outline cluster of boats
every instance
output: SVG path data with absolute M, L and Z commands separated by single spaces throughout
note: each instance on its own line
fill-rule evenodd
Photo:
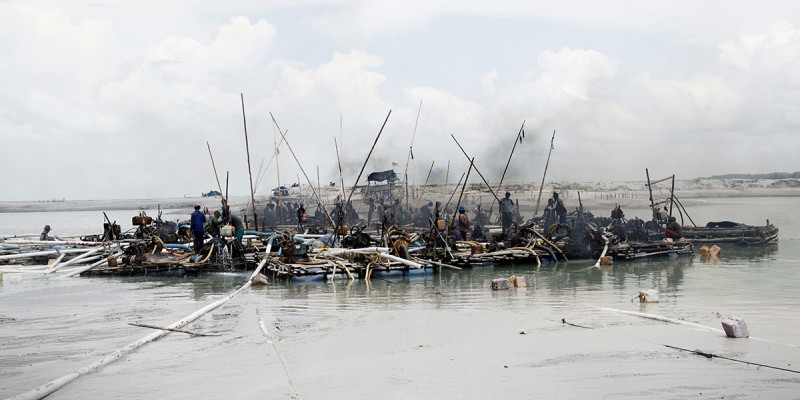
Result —
M 0 244 L 0 271 L 50 274 L 61 270 L 61 275 L 170 276 L 190 276 L 207 272 L 252 270 L 266 259 L 264 271 L 274 279 L 290 281 L 305 281 L 409 277 L 435 274 L 443 269 L 459 269 L 511 264 L 538 266 L 572 260 L 598 260 L 598 264 L 655 257 L 675 257 L 694 254 L 694 244 L 766 245 L 777 241 L 778 228 L 770 224 L 755 227 L 726 222 L 709 224 L 705 227 L 683 226 L 683 238 L 674 240 L 665 237 L 663 223 L 633 219 L 596 217 L 579 207 L 563 221 L 547 225 L 542 217 L 514 223 L 504 231 L 499 225 L 483 226 L 486 236 L 480 240 L 456 240 L 447 228 L 449 217 L 440 217 L 438 204 L 427 226 L 411 225 L 366 227 L 285 225 L 259 230 L 245 230 L 240 242 L 231 229 L 221 229 L 221 235 L 207 235 L 204 246 L 196 251 L 192 247 L 187 225 L 149 217 L 143 212 L 131 219 L 135 229 L 124 233 L 112 226 L 102 234 L 57 241 L 44 241 L 29 237 L 5 237 Z

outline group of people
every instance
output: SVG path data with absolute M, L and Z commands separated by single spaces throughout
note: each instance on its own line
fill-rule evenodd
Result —
M 567 209 L 563 201 L 557 192 L 553 192 L 552 198 L 548 199 L 548 204 L 545 208 L 543 216 L 545 227 L 549 227 L 557 223 L 566 223 Z
M 210 221 L 208 221 L 208 232 L 213 237 L 221 236 L 221 227 L 226 224 L 232 224 L 237 243 L 241 243 L 244 233 L 244 225 L 241 219 L 237 216 L 231 213 L 229 207 L 225 206 L 222 213 L 218 210 L 214 212 Z M 207 220 L 206 215 L 201 209 L 200 205 L 195 205 L 194 210 L 190 218 L 190 229 L 192 234 L 194 250 L 197 255 L 203 247 L 205 240 L 206 224 Z

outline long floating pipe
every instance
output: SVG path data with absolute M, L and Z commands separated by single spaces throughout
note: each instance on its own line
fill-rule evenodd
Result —
M 17 254 L 6 255 L 0 256 L 0 260 L 7 260 L 25 258 L 30 257 L 52 255 L 56 254 L 73 253 L 79 253 L 89 251 L 86 249 L 66 249 L 62 250 L 52 250 L 33 252 Z
M 125 355 L 132 352 L 143 345 L 156 340 L 172 332 L 164 329 L 152 333 L 118 350 L 87 366 L 70 373 L 29 391 L 10 398 L 12 400 L 40 399 L 54 392 L 70 383 L 78 378 L 121 358 Z M 241 287 L 221 299 L 210 304 L 182 319 L 168 326 L 168 328 L 177 329 L 182 327 L 220 306 L 251 286 L 253 278 L 257 276 L 270 258 L 271 244 L 272 237 L 270 237 L 270 244 L 268 244 L 265 252 L 265 256 L 251 276 Z

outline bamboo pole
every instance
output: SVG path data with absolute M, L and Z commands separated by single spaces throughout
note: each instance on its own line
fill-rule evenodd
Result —
M 408 155 L 404 173 L 404 177 L 406 193 L 406 207 L 410 206 L 409 205 L 408 182 L 408 177 L 407 173 L 410 160 L 413 156 L 413 145 L 418 124 L 419 117 L 421 112 L 422 100 L 421 100 L 419 105 L 417 117 L 415 123 L 414 129 Z
M 280 177 L 279 166 L 279 145 L 277 144 L 276 133 L 273 128 L 274 141 L 276 158 L 275 156 L 276 164 L 277 185 L 278 191 L 278 204 L 276 208 L 277 222 L 282 224 L 283 218 L 282 208 L 283 202 L 283 192 L 281 189 Z M 281 132 L 281 136 L 285 138 L 284 134 L 285 133 Z M 279 127 L 277 131 L 280 131 Z
M 212 153 L 210 147 L 210 145 L 207 141 L 207 145 L 213 168 L 220 192 L 223 208 L 225 208 L 227 204 L 226 203 L 226 197 L 222 195 L 224 194 L 223 193 L 219 179 L 215 165 Z
M 260 175 L 255 187 L 256 191 L 257 191 L 263 178 L 266 174 L 272 162 L 276 157 L 276 153 L 274 149 L 273 147 L 273 149 L 272 156 L 268 162 L 266 167 Z M 281 138 L 281 139 L 278 143 L 277 147 L 279 147 L 282 143 L 283 145 L 283 138 Z
M 455 186 L 455 188 L 447 202 L 444 206 L 443 212 L 447 207 L 457 191 L 458 191 L 458 187 L 460 186 L 461 182 L 465 175 L 463 172 L 459 180 Z
M 217 334 L 205 334 L 187 330 L 172 328 L 154 325 L 139 323 L 128 323 L 128 325 L 153 329 L 163 330 L 173 332 L 184 333 L 189 334 L 195 336 L 222 336 Z
M 415 210 L 419 208 L 419 204 L 421 200 L 427 186 L 428 181 L 432 171 L 433 165 L 434 167 L 435 159 L 432 163 L 427 176 L 421 192 L 417 202 L 415 206 Z M 414 210 L 412 210 L 412 215 L 414 212 Z
M 515 139 L 514 146 L 513 146 L 506 165 L 498 185 L 497 190 L 499 192 L 501 188 L 507 170 L 510 164 L 511 159 L 515 150 L 517 143 L 521 142 L 521 138 L 524 132 L 524 127 L 525 121 L 523 121 L 522 125 L 519 132 Z
M 550 157 L 553 147 L 554 137 L 556 132 L 555 129 L 551 138 L 551 142 L 545 167 L 542 180 L 540 187 L 535 210 L 534 216 L 538 215 L 538 210 L 540 205 L 542 194 L 543 189 L 546 175 L 549 164 Z
M 473 163 L 473 167 L 479 175 L 495 199 L 499 202 L 500 200 L 494 191 L 491 186 L 484 177 L 474 164 Z M 467 159 L 467 161 L 471 159 L 464 149 L 457 140 L 454 135 L 451 134 L 451 136 Z
M 384 122 L 364 162 L 357 178 L 352 188 L 345 204 L 345 210 L 351 199 L 359 180 L 362 175 L 368 161 L 372 153 L 377 142 L 381 135 L 390 115 L 391 115 L 391 109 L 386 117 Z
M 339 163 L 340 181 L 340 188 L 342 200 L 344 200 L 345 194 L 343 182 L 343 170 L 342 172 L 343 164 L 343 153 L 344 149 L 342 146 L 342 151 L 339 153 L 337 149 L 337 155 Z M 343 117 L 340 113 L 340 141 L 343 147 Z
M 324 204 L 321 200 L 318 193 L 314 189 L 313 185 L 307 175 L 304 169 L 300 163 L 289 143 L 288 140 L 285 140 L 285 134 L 281 130 L 274 116 L 270 111 L 270 115 L 274 124 L 274 125 L 281 134 L 287 146 L 295 160 L 297 164 L 303 173 L 313 192 L 318 201 L 322 206 L 325 214 L 330 222 L 335 226 L 335 224 L 332 219 Z
M 448 185 L 450 165 L 450 160 L 448 160 L 448 164 L 447 165 L 445 183 L 444 192 L 446 193 L 448 190 Z
M 461 204 L 461 200 L 467 184 L 469 175 L 473 167 L 474 157 L 470 160 L 470 165 L 466 174 L 459 199 L 455 209 L 453 215 L 450 226 L 448 232 L 452 231 L 454 227 L 456 217 L 458 214 L 458 208 Z
M 239 94 L 242 98 L 242 118 L 244 121 L 244 144 L 247 151 L 247 173 L 250 177 L 250 199 L 253 204 L 253 222 L 256 227 L 256 231 L 258 231 L 258 214 L 256 211 L 256 198 L 255 189 L 253 189 L 253 173 L 250 167 L 250 144 L 247 139 L 247 118 L 244 112 L 244 93 Z
M 339 150 L 338 144 L 335 137 L 334 136 L 335 149 L 337 158 L 339 174 L 340 181 L 339 190 L 339 194 L 342 200 L 344 200 L 345 195 L 343 183 L 343 179 L 342 160 Z

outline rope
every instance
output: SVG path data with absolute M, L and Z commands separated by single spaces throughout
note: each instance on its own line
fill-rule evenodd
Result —
M 664 344 L 664 346 L 670 348 L 693 353 L 693 354 L 703 356 L 710 359 L 713 358 L 718 358 L 741 363 L 774 369 L 783 371 L 796 373 L 800 373 L 800 371 L 796 370 L 779 367 L 737 359 L 716 355 L 712 353 L 707 353 L 697 349 L 691 350 L 674 346 Z

